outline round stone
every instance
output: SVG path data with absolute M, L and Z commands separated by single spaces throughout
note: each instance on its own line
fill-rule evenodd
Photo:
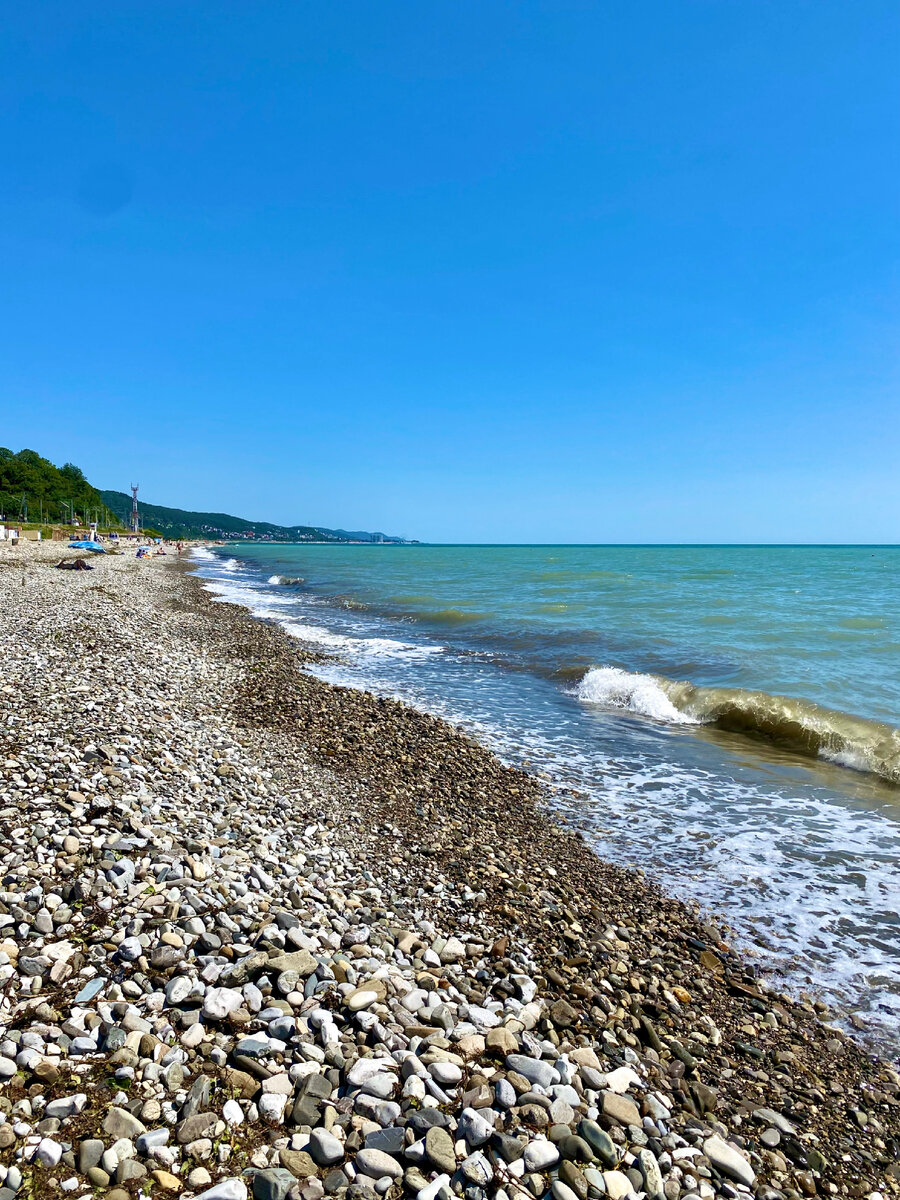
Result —
M 527 1172 L 541 1173 L 556 1165 L 560 1157 L 559 1150 L 555 1144 L 543 1138 L 532 1141 L 524 1150 L 524 1161 Z

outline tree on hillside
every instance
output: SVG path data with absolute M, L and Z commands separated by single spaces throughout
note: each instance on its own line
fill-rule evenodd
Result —
M 88 482 L 83 473 L 75 464 L 69 463 L 59 468 L 33 450 L 25 449 L 15 453 L 5 447 L 0 447 L 0 506 L 9 516 L 22 517 L 26 511 L 33 520 L 41 510 L 47 518 L 56 519 L 66 510 L 83 515 L 92 508 L 98 508 L 103 504 L 100 495 Z

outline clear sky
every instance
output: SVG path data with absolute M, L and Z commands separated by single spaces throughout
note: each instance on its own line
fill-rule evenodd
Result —
M 900 302 L 900 7 L 892 0 L 409 1 L 50 3 L 5 6 L 0 67 L 0 444 L 78 463 L 96 485 L 124 489 L 138 481 L 146 501 L 278 521 L 370 528 L 443 541 L 900 541 Z

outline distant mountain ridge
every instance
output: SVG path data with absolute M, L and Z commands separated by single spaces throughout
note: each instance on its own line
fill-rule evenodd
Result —
M 378 532 L 337 530 L 302 525 L 284 526 L 262 521 L 251 521 L 224 513 L 198 512 L 151 504 L 138 500 L 138 508 L 142 525 L 157 530 L 169 538 L 203 538 L 229 540 L 265 540 L 289 542 L 303 541 L 337 543 L 357 542 L 395 544 L 407 544 L 407 539 Z M 126 524 L 130 524 L 131 496 L 114 490 L 100 490 L 101 501 Z

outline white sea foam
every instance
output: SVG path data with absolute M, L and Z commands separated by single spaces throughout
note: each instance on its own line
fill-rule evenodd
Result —
M 900 730 L 887 724 L 828 709 L 807 699 L 744 689 L 704 686 L 650 675 L 631 673 L 612 667 L 601 667 L 590 669 L 574 691 L 579 700 L 607 708 L 622 709 L 646 716 L 665 724 L 709 725 L 726 731 L 759 734 L 791 750 L 857 771 L 875 774 L 892 783 L 900 784 Z
M 213 578 L 205 579 L 204 587 L 222 601 L 236 604 L 248 608 L 255 616 L 268 617 L 276 614 L 278 610 L 290 606 L 293 602 L 289 595 L 280 595 L 252 586 L 252 584 L 230 578 Z
M 820 746 L 817 752 L 818 757 L 824 761 L 849 769 L 865 773 L 872 771 L 872 763 L 868 756 L 861 750 L 846 749 L 833 749 L 826 746 Z
M 588 671 L 575 690 L 577 697 L 583 701 L 602 706 L 627 710 L 662 722 L 676 724 L 696 724 L 698 720 L 678 710 L 666 694 L 658 680 L 649 674 L 630 673 L 618 668 L 606 666 L 594 668 Z
M 337 633 L 322 626 L 291 620 L 284 620 L 280 622 L 285 631 L 300 640 L 313 644 L 357 654 L 370 655 L 378 657 L 421 657 L 440 652 L 444 647 L 432 646 L 424 646 L 387 638 L 358 637 Z
M 302 603 L 294 593 L 279 593 L 239 580 L 206 577 L 204 587 L 221 601 L 233 603 L 246 608 L 256 617 L 275 620 L 292 636 L 304 642 L 347 654 L 382 657 L 422 658 L 441 653 L 447 648 L 439 645 L 419 644 L 389 638 L 360 636 L 333 630 L 319 624 L 298 619 L 298 609 Z
M 709 723 L 730 712 L 777 733 L 786 717 L 804 730 L 821 717 L 772 697 L 707 689 L 605 666 L 591 669 L 573 693 L 581 705 L 550 692 L 550 685 L 522 674 L 506 674 L 481 661 L 449 654 L 427 666 L 427 656 L 442 649 L 376 637 L 368 617 L 355 618 L 288 589 L 253 583 L 251 573 L 225 573 L 207 561 L 201 572 L 221 599 L 244 605 L 256 615 L 277 621 L 294 636 L 339 655 L 307 669 L 328 681 L 389 695 L 459 723 L 508 762 L 538 771 L 553 790 L 552 804 L 608 861 L 637 864 L 675 893 L 729 919 L 737 928 L 737 943 L 798 991 L 814 985 L 841 1012 L 861 1011 L 894 1049 L 900 1024 L 900 959 L 897 954 L 896 911 L 900 910 L 900 881 L 895 870 L 897 823 L 884 815 L 788 778 L 780 783 L 724 756 L 721 765 L 710 771 L 705 764 L 717 761 L 708 741 L 702 761 L 671 759 L 674 746 L 689 754 L 693 738 L 673 738 L 652 727 Z M 819 756 L 855 766 L 845 738 L 841 749 L 817 743 Z M 583 720 L 588 708 L 608 714 L 604 721 Z M 622 720 L 622 714 L 642 714 L 648 721 Z

